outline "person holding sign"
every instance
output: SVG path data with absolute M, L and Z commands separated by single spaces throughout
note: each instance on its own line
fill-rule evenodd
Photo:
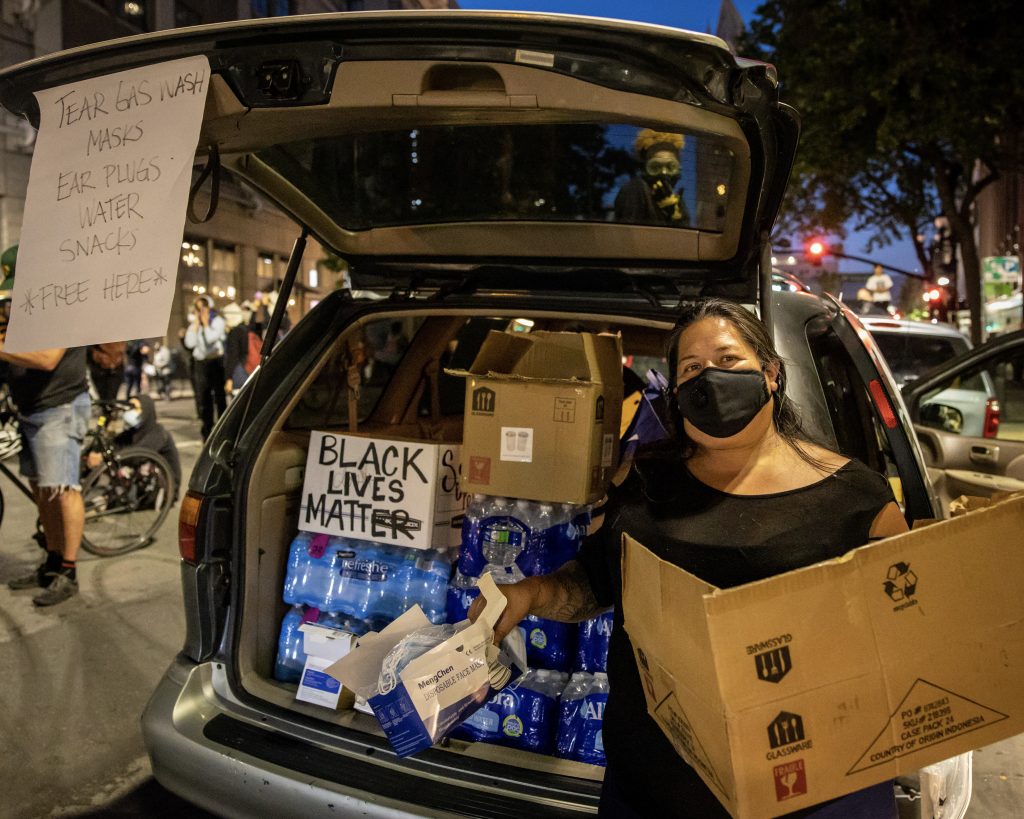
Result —
M 224 319 L 213 310 L 213 299 L 202 294 L 194 301 L 195 317 L 186 333 L 184 345 L 191 350 L 194 362 L 193 379 L 201 420 L 201 439 L 206 440 L 216 420 L 226 409 L 224 357 L 227 334 Z
M 20 455 L 20 471 L 31 483 L 47 543 L 47 558 L 36 570 L 8 582 L 10 589 L 19 590 L 43 587 L 32 601 L 38 606 L 56 605 L 78 594 L 76 562 L 84 526 L 84 510 L 80 482 L 80 450 L 89 423 L 91 404 L 86 373 L 86 348 L 54 348 L 25 353 L 10 353 L 5 350 L 6 324 L 4 320 L 0 334 L 0 360 L 10 366 L 8 380 L 13 399 L 18 409 L 23 445 Z M 17 252 L 16 245 L 0 257 L 6 278 L 0 286 L 0 295 L 9 307 Z
M 566 622 L 581 622 L 614 605 L 615 614 L 607 665 L 610 689 L 602 730 L 607 765 L 598 815 L 620 819 L 645 816 L 728 819 L 729 814 L 695 770 L 681 758 L 647 711 L 644 687 L 627 629 L 631 612 L 623 612 L 622 535 L 626 532 L 663 559 L 720 588 L 736 587 L 842 555 L 870 540 L 899 534 L 908 528 L 884 475 L 812 442 L 802 433 L 796 409 L 787 394 L 785 366 L 765 326 L 742 306 L 719 299 L 707 299 L 688 306 L 672 334 L 667 355 L 671 374 L 673 437 L 639 449 L 627 479 L 610 493 L 602 526 L 585 540 L 578 557 L 555 572 L 499 587 L 509 602 L 494 631 L 497 641 L 529 615 Z M 897 819 L 892 782 L 885 782 L 792 814 L 810 819 Z M 479 617 L 480 607 L 475 601 L 469 618 Z

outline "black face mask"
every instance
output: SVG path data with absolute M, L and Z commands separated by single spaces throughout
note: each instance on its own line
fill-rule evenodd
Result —
M 762 372 L 758 370 L 729 370 L 707 367 L 698 376 L 679 385 L 676 398 L 678 407 L 683 417 L 703 433 L 716 438 L 732 437 L 746 427 L 772 397 Z

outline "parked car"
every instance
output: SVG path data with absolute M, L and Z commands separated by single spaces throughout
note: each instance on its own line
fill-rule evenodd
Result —
M 955 498 L 962 494 L 988 496 L 997 491 L 1024 491 L 1024 330 L 1009 335 L 996 337 L 980 347 L 962 352 L 903 388 L 905 399 L 937 490 L 944 498 Z M 985 424 L 979 428 L 968 413 L 977 412 L 977 403 L 959 400 L 966 390 L 980 392 L 979 387 L 985 390 L 988 413 Z
M 877 341 L 897 383 L 901 388 L 971 349 L 970 340 L 958 330 L 943 324 L 862 315 L 861 320 Z M 992 379 L 985 370 L 972 376 L 949 382 L 946 389 L 927 398 L 923 403 L 935 418 L 941 417 L 946 429 L 967 436 L 995 438 L 1000 418 L 1000 407 Z
M 620 332 L 625 354 L 646 362 L 659 360 L 682 301 L 707 293 L 731 297 L 759 310 L 787 361 L 790 394 L 801 407 L 812 436 L 888 476 L 910 520 L 940 515 L 904 405 L 876 344 L 843 306 L 803 291 L 773 290 L 766 246 L 796 150 L 798 116 L 778 100 L 776 73 L 767 65 L 735 58 L 723 41 L 707 35 L 591 18 L 460 12 L 324 15 L 183 29 L 79 49 L 0 72 L 0 97 L 8 109 L 34 117 L 31 92 L 93 73 L 115 71 L 170 57 L 205 54 L 214 68 L 199 150 L 218 145 L 222 164 L 285 209 L 302 228 L 289 271 L 294 274 L 307 232 L 349 262 L 353 288 L 388 298 L 355 298 L 345 289 L 325 297 L 279 344 L 213 430 L 193 473 L 179 523 L 187 638 L 153 695 L 141 722 L 155 777 L 169 789 L 218 814 L 236 816 L 575 816 L 596 811 L 603 769 L 508 748 L 452 741 L 409 758 L 397 759 L 372 716 L 295 702 L 295 689 L 271 675 L 284 606 L 281 593 L 288 545 L 296 529 L 307 446 L 312 429 L 353 429 L 382 435 L 460 441 L 465 383 L 443 369 L 469 365 L 489 330 L 587 330 Z M 689 222 L 676 228 L 654 220 L 625 221 L 614 209 L 615 196 L 633 172 L 633 141 L 644 126 L 685 134 L 681 173 Z M 370 349 L 398 321 L 409 341 L 380 368 Z

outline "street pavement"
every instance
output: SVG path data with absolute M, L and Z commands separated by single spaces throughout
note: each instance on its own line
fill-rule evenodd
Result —
M 172 511 L 153 544 L 142 550 L 116 558 L 98 558 L 83 551 L 78 563 L 80 595 L 52 609 L 38 609 L 31 604 L 32 591 L 10 592 L 5 581 L 38 564 L 41 553 L 31 538 L 36 513 L 27 500 L 0 475 L 6 506 L 0 542 L 0 819 L 79 816 L 100 817 L 205 817 L 209 815 L 164 790 L 153 778 L 139 730 L 139 717 L 150 694 L 184 639 L 176 534 L 177 509 Z M 967 817 L 981 819 L 1024 816 L 1024 735 L 975 752 L 974 796 Z M 201 447 L 192 398 L 157 403 L 160 419 L 176 438 L 185 477 L 189 475 Z M 901 819 L 917 816 L 914 804 L 901 803 Z
M 29 501 L 0 475 L 6 506 L 0 537 L 0 745 L 0 813 L 1 817 L 94 816 L 206 816 L 162 789 L 152 778 L 138 723 L 144 705 L 184 638 L 175 509 L 169 514 L 153 545 L 120 557 L 98 558 L 82 550 L 78 564 L 80 595 L 48 610 L 32 605 L 33 591 L 11 592 L 5 581 L 38 564 L 42 553 L 31 538 L 37 516 Z M 157 403 L 159 418 L 175 437 L 186 477 L 202 448 L 191 396 Z M 17 457 L 6 462 L 16 470 Z

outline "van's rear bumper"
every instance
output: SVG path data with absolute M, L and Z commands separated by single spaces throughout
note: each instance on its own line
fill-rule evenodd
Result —
M 593 812 L 592 796 L 578 805 L 554 805 L 513 798 L 499 792 L 461 786 L 442 776 L 424 778 L 362 757 L 338 752 L 295 735 L 270 729 L 261 718 L 249 720 L 230 713 L 214 685 L 214 663 L 196 664 L 180 656 L 169 667 L 142 714 L 142 733 L 156 780 L 169 790 L 203 808 L 223 816 L 335 817 L 353 815 L 382 818 L 428 816 L 515 817 L 528 812 L 532 819 L 547 817 L 579 817 Z

